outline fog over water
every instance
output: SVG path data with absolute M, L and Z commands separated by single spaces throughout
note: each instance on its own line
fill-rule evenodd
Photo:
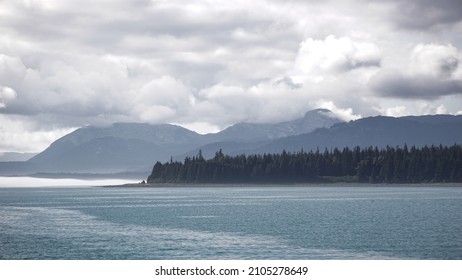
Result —
M 60 187 L 71 186 L 75 187 L 79 186 L 86 187 L 96 186 L 115 185 L 131 183 L 134 183 L 135 180 L 114 179 L 93 179 L 89 180 L 77 179 L 62 178 L 58 179 L 42 178 L 28 177 L 0 177 L 0 187 Z

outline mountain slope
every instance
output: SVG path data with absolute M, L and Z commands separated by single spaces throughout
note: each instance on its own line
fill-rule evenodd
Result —
M 184 152 L 204 143 L 201 135 L 178 126 L 170 125 L 158 125 L 118 123 L 108 127 L 101 128 L 95 127 L 87 127 L 78 129 L 54 142 L 45 150 L 28 161 L 42 167 L 40 171 L 67 172 L 115 172 L 145 168 L 151 165 L 154 159 L 165 161 L 178 152 Z
M 329 127 L 336 123 L 343 122 L 334 116 L 329 110 L 323 109 L 317 109 L 306 112 L 303 118 L 295 119 L 295 120 L 272 124 L 239 123 L 232 126 L 214 135 L 210 135 L 215 142 L 224 141 L 251 141 L 253 142 L 281 138 L 310 132 L 317 128 L 324 127 Z
M 192 156 L 196 155 L 200 149 L 204 157 L 209 158 L 213 157 L 216 151 L 221 149 L 225 154 L 232 155 L 236 155 L 249 152 L 273 140 L 301 134 L 308 133 L 318 128 L 326 128 L 343 121 L 335 117 L 331 111 L 324 109 L 317 109 L 306 112 L 304 117 L 290 121 L 272 124 L 239 123 L 215 134 L 207 135 L 211 141 L 203 146 L 199 147 L 184 154 L 179 154 L 173 158 L 177 160 L 182 160 L 187 156 Z
M 361 147 L 374 146 L 380 147 L 391 146 L 404 146 L 404 145 L 420 147 L 426 145 L 452 145 L 456 143 L 462 144 L 462 116 L 436 115 L 438 116 L 419 116 L 397 118 L 389 117 L 372 117 L 361 119 L 347 123 L 337 124 L 328 129 L 324 128 L 318 129 L 310 133 L 275 140 L 249 152 L 254 153 L 270 153 L 281 152 L 282 150 L 293 151 L 323 149 L 328 149 L 359 146 Z
M 246 149 L 260 146 L 260 140 L 277 138 L 287 135 L 292 135 L 312 130 L 316 128 L 330 125 L 340 121 L 331 116 L 328 110 L 314 110 L 306 113 L 304 118 L 277 124 L 239 124 L 219 133 L 202 135 L 178 126 L 166 124 L 156 125 L 129 123 L 117 123 L 107 127 L 86 127 L 78 129 L 52 143 L 46 150 L 27 161 L 37 167 L 37 172 L 68 172 L 109 173 L 145 169 L 150 169 L 152 164 L 157 161 L 168 161 L 172 156 L 181 155 L 193 150 L 197 153 L 196 148 L 206 145 L 210 145 L 210 153 L 215 153 L 215 148 L 222 144 L 212 144 L 221 141 L 231 142 L 236 141 L 246 141 Z M 233 149 L 239 150 L 242 145 L 238 143 Z
M 166 162 L 172 157 L 181 161 L 186 156 L 196 155 L 200 148 L 206 158 L 213 157 L 216 151 L 222 149 L 223 153 L 233 155 L 245 153 L 249 154 L 278 153 L 284 150 L 289 151 L 328 149 L 359 146 L 363 147 L 370 146 L 415 146 L 462 143 L 462 116 L 439 115 L 435 116 L 413 116 L 397 118 L 385 117 L 372 117 L 346 123 L 339 123 L 338 119 L 332 118 L 327 110 L 314 110 L 307 113 L 304 118 L 276 124 L 238 124 L 216 134 L 201 135 L 181 127 L 167 124 L 157 125 L 126 123 L 117 123 L 108 127 L 83 127 L 57 140 L 44 151 L 24 163 L 2 164 L 0 174 L 19 174 L 39 172 L 109 173 L 144 170 L 149 170 L 156 161 Z M 333 122 L 338 122 L 328 128 Z

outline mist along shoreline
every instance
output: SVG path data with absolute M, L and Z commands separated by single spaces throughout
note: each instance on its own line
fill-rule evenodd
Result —
M 462 187 L 462 182 L 446 182 L 434 183 L 430 182 L 422 183 L 380 183 L 358 182 L 333 182 L 299 183 L 301 182 L 293 183 L 288 183 L 275 182 L 259 183 L 251 182 L 247 183 L 243 182 L 237 183 L 184 183 L 186 182 L 176 183 L 171 182 L 167 183 L 132 183 L 117 185 L 111 185 L 93 186 L 100 188 L 210 188 L 214 187 L 221 188 L 236 188 L 252 186 L 253 187 L 309 187 L 354 187 L 364 187 L 368 188 L 383 187 L 394 187 L 398 188 L 403 186 L 408 187 L 457 187 L 455 188 Z

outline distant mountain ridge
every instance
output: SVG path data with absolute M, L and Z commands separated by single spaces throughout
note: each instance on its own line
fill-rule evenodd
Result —
M 206 158 L 211 158 L 219 148 L 226 154 L 232 155 L 245 154 L 279 153 L 283 151 L 297 152 L 303 150 L 329 149 L 358 146 L 362 147 L 375 146 L 379 147 L 392 146 L 417 146 L 417 147 L 443 144 L 444 145 L 462 144 L 462 116 L 442 115 L 435 115 L 431 116 L 408 116 L 400 118 L 379 116 L 360 119 L 346 123 L 342 122 L 337 123 L 328 128 L 318 128 L 311 132 L 267 141 L 254 142 L 234 141 L 224 141 L 205 145 L 176 158 L 181 161 L 185 156 L 194 156 L 200 149 Z
M 179 126 L 167 124 L 156 125 L 133 123 L 116 123 L 107 127 L 95 127 L 91 126 L 78 129 L 52 143 L 46 150 L 32 158 L 28 162 L 37 166 L 39 172 L 87 172 L 100 173 L 121 172 L 144 169 L 149 170 L 155 161 L 166 161 L 175 156 L 184 154 L 197 148 L 209 144 L 224 141 L 244 141 L 250 143 L 269 140 L 311 131 L 319 127 L 329 126 L 340 121 L 327 110 L 320 109 L 307 112 L 303 118 L 275 124 L 263 124 L 241 123 L 230 127 L 218 133 L 202 135 Z
M 284 150 L 294 152 L 304 150 L 328 149 L 358 146 L 362 147 L 375 146 L 379 147 L 392 146 L 404 146 L 445 145 L 462 144 L 462 116 L 443 115 L 427 116 L 411 116 L 395 118 L 379 116 L 360 119 L 346 123 L 332 116 L 329 110 L 314 110 L 306 113 L 304 117 L 296 120 L 274 124 L 262 124 L 240 123 L 230 127 L 218 133 L 202 135 L 179 126 L 167 124 L 157 125 L 130 123 L 117 123 L 107 127 L 86 127 L 78 129 L 54 142 L 45 150 L 25 163 L 0 163 L 0 174 L 28 174 L 36 172 L 55 173 L 63 172 L 76 173 L 104 173 L 149 171 L 156 161 L 182 160 L 187 156 L 194 156 L 201 150 L 205 158 L 212 158 L 219 149 L 228 155 L 247 154 L 279 153 Z
M 310 133 L 298 135 L 276 140 L 265 144 L 251 151 L 253 153 L 268 153 L 281 152 L 282 150 L 291 151 L 322 149 L 328 149 L 359 146 L 362 147 L 374 146 L 378 147 L 393 146 L 404 146 L 404 145 L 420 147 L 434 145 L 445 145 L 462 144 L 462 116 L 442 115 L 434 116 L 414 116 L 397 118 L 380 116 L 360 119 L 352 122 L 335 124 L 330 129 L 322 128 L 318 129 Z
M 160 158 L 164 160 L 179 151 L 186 151 L 204 143 L 200 134 L 175 125 L 155 125 L 131 123 L 116 123 L 108 127 L 86 127 L 76 130 L 52 143 L 49 148 L 29 160 L 29 162 L 39 164 L 49 172 L 55 170 L 62 172 L 78 171 L 83 172 L 107 172 L 135 170 L 149 166 L 153 158 Z
M 315 128 L 325 127 L 329 127 L 342 121 L 335 116 L 331 111 L 324 109 L 317 109 L 315 110 L 309 111 L 301 118 L 289 121 L 273 124 L 239 123 L 238 123 L 214 135 L 210 135 L 214 140 L 219 141 L 258 141 L 275 139 L 312 132 Z

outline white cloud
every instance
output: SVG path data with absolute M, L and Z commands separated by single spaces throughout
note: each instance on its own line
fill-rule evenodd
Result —
M 386 108 L 386 109 L 382 111 L 382 114 L 386 116 L 399 117 L 403 116 L 410 115 L 410 114 L 405 106 L 394 106 L 396 107 Z
M 360 114 L 354 114 L 352 108 L 340 108 L 335 105 L 332 101 L 322 101 L 318 102 L 318 107 L 321 108 L 330 110 L 335 116 L 345 121 L 349 121 L 358 119 L 362 117 Z
M 71 132 L 74 128 L 54 128 L 42 129 L 28 119 L 23 117 L 0 115 L 0 152 L 7 152 L 11 151 L 24 152 L 38 152 L 48 147 L 54 140 Z
M 214 123 L 214 118 L 217 123 L 228 125 L 242 120 L 244 115 L 250 118 L 254 115 L 250 112 L 254 107 L 258 101 L 255 96 L 249 93 L 246 88 L 240 86 L 236 86 L 221 84 L 217 84 L 211 87 L 203 89 L 197 94 L 197 102 L 192 109 L 199 118 L 200 120 Z
M 391 99 L 384 102 L 377 102 L 373 105 L 376 111 L 381 115 L 397 117 L 412 115 L 424 115 L 447 114 L 457 114 L 459 106 L 456 104 L 460 104 L 462 99 L 460 97 L 452 96 L 447 96 L 442 98 L 438 102 L 423 100 L 395 100 Z
M 178 125 L 201 134 L 216 133 L 222 130 L 224 128 L 214 125 L 209 124 L 211 123 L 205 122 L 195 122 L 189 123 L 185 122 L 187 123 L 172 123 Z
M 462 94 L 462 68 L 460 64 L 462 56 L 462 52 L 450 44 L 449 45 L 430 43 L 432 44 L 417 44 L 410 52 L 408 58 L 403 60 L 400 68 L 394 67 L 385 68 L 378 72 L 376 76 L 371 79 L 371 88 L 383 96 L 416 99 L 436 99 L 447 95 Z
M 163 76 L 159 78 L 151 80 L 147 84 L 143 85 L 136 97 L 135 104 L 143 103 L 149 105 L 162 105 L 174 108 L 180 108 L 188 105 L 191 97 L 191 93 L 189 89 L 181 82 L 172 77 L 168 76 Z
M 364 42 L 356 42 L 347 37 L 338 38 L 334 35 L 330 35 L 323 40 L 315 40 L 311 38 L 304 40 L 301 44 L 295 64 L 295 71 L 294 78 L 298 81 L 307 80 L 317 82 L 324 80 L 327 76 L 336 75 L 359 68 L 366 67 L 376 67 L 380 66 L 381 54 L 379 48 L 372 43 Z
M 6 86 L 14 88 L 20 83 L 26 71 L 26 68 L 20 58 L 10 56 L 0 53 L 0 84 Z
M 437 114 L 446 114 L 447 112 L 447 110 L 443 104 L 434 104 L 427 102 L 423 101 L 419 101 L 418 103 L 417 101 L 417 106 L 420 112 L 422 112 L 422 114 L 430 115 Z
M 246 87 L 234 85 L 217 84 L 211 87 L 203 89 L 198 93 L 190 110 L 189 115 L 192 119 L 213 124 L 221 128 L 231 125 L 237 122 L 275 122 L 288 120 L 303 116 L 304 112 L 312 108 L 310 104 L 310 100 L 306 98 L 306 92 L 302 89 L 293 86 L 281 81 L 281 79 L 276 79 L 271 81 L 265 81 L 250 87 Z M 189 120 L 183 120 L 185 124 Z
M 56 136 L 70 128 L 91 124 L 103 124 L 118 121 L 168 122 L 185 124 L 202 132 L 215 131 L 240 121 L 265 122 L 278 122 L 300 117 L 308 110 L 321 106 L 332 110 L 346 120 L 380 113 L 390 115 L 461 111 L 462 68 L 460 64 L 462 43 L 458 0 L 444 0 L 437 4 L 428 0 L 415 2 L 391 0 L 301 1 L 260 0 L 254 1 L 184 1 L 109 0 L 99 1 L 35 0 L 21 1 L 0 0 L 0 125 L 5 128 L 0 132 L 2 139 L 16 139 L 22 135 L 31 140 L 18 146 L 7 145 L 17 151 L 40 151 L 47 131 Z M 11 121 L 23 129 L 16 130 L 5 121 Z
M 9 102 L 15 99 L 17 95 L 16 91 L 13 89 L 9 87 L 4 87 L 0 85 L 0 108 L 5 108 Z
M 459 65 L 462 59 L 462 55 L 453 45 L 429 44 L 419 44 L 412 49 L 410 56 L 410 73 L 417 75 L 422 75 L 445 79 L 457 78 L 454 76 L 460 68 Z
M 169 76 L 163 76 L 159 78 L 151 80 L 147 84 L 143 85 L 139 91 L 132 93 L 133 98 L 129 104 L 133 109 L 134 118 L 138 116 L 141 121 L 152 123 L 167 122 L 171 122 L 177 118 L 185 115 L 185 111 L 191 104 L 193 97 L 190 90 L 181 82 Z

